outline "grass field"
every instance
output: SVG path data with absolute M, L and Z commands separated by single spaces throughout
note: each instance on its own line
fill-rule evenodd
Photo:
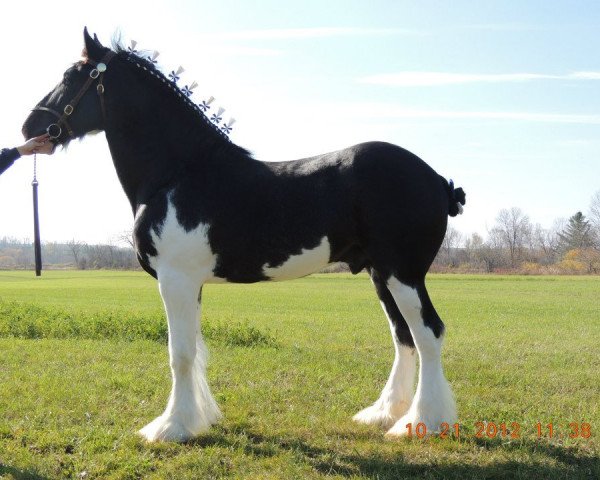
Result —
M 209 379 L 225 417 L 220 424 L 188 444 L 145 445 L 134 432 L 163 411 L 170 387 L 166 340 L 166 326 L 155 281 L 145 274 L 128 272 L 47 272 L 38 280 L 29 272 L 0 272 L 0 478 L 167 478 L 171 479 L 240 478 L 328 478 L 583 479 L 600 478 L 600 277 L 431 276 L 428 281 L 430 294 L 447 327 L 444 355 L 445 369 L 458 402 L 460 438 L 431 437 L 388 442 L 378 428 L 353 424 L 352 415 L 375 400 L 386 380 L 394 357 L 388 326 L 367 276 L 321 275 L 283 283 L 250 285 L 208 285 L 203 292 L 203 317 L 210 350 Z M 476 422 L 520 424 L 519 438 L 477 436 Z M 578 438 L 569 438 L 571 421 L 578 424 Z

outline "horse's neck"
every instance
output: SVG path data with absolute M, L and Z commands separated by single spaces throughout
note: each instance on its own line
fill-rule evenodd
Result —
M 107 139 L 117 174 L 134 212 L 140 204 L 144 204 L 157 192 L 176 183 L 178 175 L 183 175 L 182 169 L 186 162 L 202 163 L 207 164 L 211 161 L 212 151 L 216 150 L 210 142 L 202 142 L 209 132 L 202 131 L 212 127 L 202 124 L 201 119 L 183 115 L 175 121 L 170 118 L 166 118 L 164 112 L 154 111 L 151 104 L 145 109 L 137 113 L 115 110 L 106 131 Z

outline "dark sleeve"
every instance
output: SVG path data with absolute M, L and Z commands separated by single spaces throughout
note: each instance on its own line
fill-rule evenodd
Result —
M 12 149 L 2 149 L 0 153 L 0 175 L 12 165 L 17 158 L 21 157 L 16 147 Z

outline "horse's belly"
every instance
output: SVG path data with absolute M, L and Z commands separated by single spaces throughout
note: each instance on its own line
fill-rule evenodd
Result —
M 249 271 L 242 260 L 238 265 L 228 257 L 220 258 L 219 245 L 211 245 L 208 236 L 210 225 L 202 223 L 192 230 L 187 230 L 179 223 L 174 206 L 169 202 L 166 215 L 159 229 L 151 229 L 150 234 L 156 254 L 148 257 L 150 266 L 161 276 L 172 270 L 185 272 L 192 278 L 197 278 L 204 283 L 220 283 L 224 282 L 241 283 L 251 283 L 268 280 L 279 281 L 302 277 L 318 271 L 330 263 L 330 246 L 327 236 L 323 236 L 315 248 L 302 248 L 299 254 L 290 254 L 282 263 L 274 265 L 268 262 L 261 266 L 253 262 L 255 267 Z

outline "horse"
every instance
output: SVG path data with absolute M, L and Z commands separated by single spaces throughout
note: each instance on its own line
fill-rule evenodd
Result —
M 341 150 L 295 161 L 261 162 L 229 139 L 180 88 L 149 59 L 117 43 L 107 48 L 85 28 L 83 58 L 67 69 L 61 82 L 38 103 L 22 126 L 25 139 L 48 132 L 57 146 L 96 131 L 104 131 L 117 174 L 132 209 L 135 251 L 142 268 L 157 280 L 168 323 L 168 341 L 172 386 L 165 411 L 138 432 L 146 441 L 186 441 L 206 431 L 222 417 L 206 379 L 207 350 L 200 328 L 202 286 L 207 283 L 246 283 L 287 280 L 308 275 L 334 262 L 345 262 L 353 274 L 367 270 L 390 326 L 395 352 L 391 373 L 378 399 L 352 417 L 356 422 L 384 427 L 391 438 L 410 434 L 406 424 L 422 425 L 430 432 L 440 431 L 443 422 L 450 424 L 457 418 L 454 398 L 444 373 L 440 356 L 445 326 L 432 304 L 425 285 L 425 277 L 444 238 L 449 216 L 461 213 L 466 193 L 438 174 L 416 155 L 398 146 L 382 142 L 361 143 Z M 414 389 L 417 353 L 419 358 L 418 383 Z

